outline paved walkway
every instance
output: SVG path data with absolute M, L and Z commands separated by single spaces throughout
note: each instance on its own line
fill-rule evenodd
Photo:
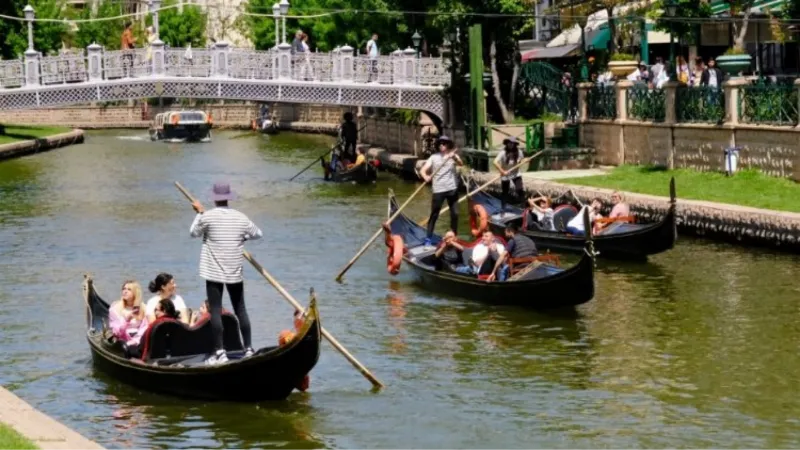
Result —
M 104 449 L 100 445 L 84 437 L 57 421 L 44 414 L 4 388 L 0 387 L 0 421 L 16 430 L 16 431 L 35 443 L 40 449 Z
M 585 177 L 601 175 L 607 175 L 612 169 L 594 168 L 591 169 L 554 170 L 525 172 L 523 174 L 523 179 L 554 180 Z

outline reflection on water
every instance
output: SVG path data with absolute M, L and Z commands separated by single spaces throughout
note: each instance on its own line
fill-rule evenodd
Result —
M 385 217 L 387 187 L 404 199 L 416 186 L 383 174 L 376 186 L 333 185 L 322 181 L 320 167 L 314 167 L 293 182 L 286 181 L 331 145 L 328 137 L 284 133 L 274 136 L 215 133 L 214 143 L 199 145 L 152 143 L 142 133 L 91 132 L 85 144 L 0 164 L 0 345 L 5 359 L 0 368 L 0 382 L 36 406 L 110 448 L 262 447 L 267 448 L 380 447 L 477 448 L 582 447 L 800 447 L 796 374 L 800 369 L 796 257 L 741 249 L 681 237 L 677 248 L 644 264 L 599 262 L 596 298 L 571 313 L 556 315 L 474 303 L 421 290 L 406 269 L 394 278 L 385 273 L 385 249 L 378 244 L 357 262 L 341 285 L 332 278 Z M 194 308 L 205 298 L 204 285 L 196 274 L 200 242 L 187 236 L 193 213 L 171 184 L 177 179 L 205 202 L 210 184 L 229 179 L 240 197 L 235 204 L 264 229 L 265 239 L 247 244 L 251 252 L 297 299 L 305 299 L 311 286 L 316 290 L 324 326 L 388 387 L 372 394 L 369 383 L 326 343 L 308 393 L 294 393 L 287 402 L 254 404 L 204 403 L 151 394 L 120 383 L 93 369 L 85 339 L 80 287 L 83 272 L 93 272 L 100 294 L 113 301 L 122 279 L 132 277 L 145 283 L 161 270 L 175 274 L 183 298 Z M 250 269 L 245 269 L 247 304 L 254 326 L 254 342 L 273 346 L 279 331 L 291 327 L 291 308 Z M 410 217 L 425 218 L 430 200 L 427 196 L 409 206 Z

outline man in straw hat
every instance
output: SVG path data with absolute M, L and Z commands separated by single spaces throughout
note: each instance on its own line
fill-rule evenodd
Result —
M 523 181 L 518 168 L 510 169 L 518 164 L 522 158 L 516 137 L 509 137 L 503 140 L 504 149 L 499 152 L 494 161 L 495 166 L 501 174 L 501 187 L 502 191 L 501 200 L 501 214 L 504 214 L 505 206 L 508 202 L 511 184 L 513 181 L 516 197 L 519 200 L 523 198 L 524 192 Z
M 203 242 L 199 267 L 199 275 L 206 280 L 206 285 L 215 353 L 206 360 L 207 364 L 220 364 L 228 361 L 223 345 L 223 329 L 221 316 L 223 286 L 227 289 L 234 311 L 239 321 L 242 337 L 246 348 L 245 357 L 253 355 L 251 343 L 251 328 L 244 301 L 243 284 L 243 241 L 262 238 L 262 231 L 244 214 L 228 206 L 228 202 L 236 198 L 228 183 L 216 183 L 211 192 L 211 199 L 216 207 L 206 212 L 199 202 L 194 202 L 193 207 L 197 214 L 190 228 L 191 237 L 203 237 Z
M 427 227 L 427 237 L 424 245 L 431 245 L 431 239 L 441 208 L 446 200 L 448 204 L 450 213 L 450 228 L 457 236 L 458 218 L 457 204 L 458 200 L 458 178 L 457 166 L 462 166 L 463 162 L 457 154 L 453 142 L 449 137 L 442 135 L 436 140 L 440 151 L 434 154 L 426 161 L 421 170 L 420 174 L 425 182 L 432 182 L 432 200 L 431 211 Z

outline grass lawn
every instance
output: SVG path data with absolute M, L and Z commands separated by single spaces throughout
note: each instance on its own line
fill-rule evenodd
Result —
M 30 140 L 47 137 L 53 135 L 67 132 L 71 129 L 60 127 L 41 127 L 18 125 L 5 125 L 5 129 L 4 132 L 0 134 L 0 145 L 21 141 Z M 0 127 L 4 126 L 0 123 Z
M 800 184 L 791 180 L 768 176 L 756 170 L 747 170 L 736 173 L 732 178 L 722 173 L 697 171 L 688 169 L 668 170 L 653 167 L 635 166 L 621 166 L 616 168 L 608 175 L 558 180 L 560 182 L 578 185 L 591 186 L 668 197 L 670 177 L 674 176 L 676 181 L 676 192 L 678 198 L 710 201 L 783 211 L 800 212 Z
M 39 448 L 35 444 L 24 437 L 11 428 L 1 423 L 0 424 L 0 449 L 35 449 Z

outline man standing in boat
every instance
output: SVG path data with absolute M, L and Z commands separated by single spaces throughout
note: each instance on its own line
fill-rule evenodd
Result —
M 207 212 L 199 202 L 194 202 L 193 207 L 197 214 L 190 228 L 191 237 L 203 237 L 203 242 L 199 267 L 199 275 L 206 280 L 207 295 L 211 318 L 210 317 L 215 353 L 205 362 L 212 365 L 227 362 L 228 358 L 223 347 L 222 304 L 223 286 L 227 289 L 235 314 L 239 321 L 242 337 L 246 348 L 245 357 L 251 356 L 253 352 L 251 341 L 251 328 L 244 301 L 243 284 L 243 241 L 262 238 L 262 231 L 244 214 L 228 206 L 229 201 L 236 198 L 228 183 L 218 183 L 213 186 L 211 198 L 216 207 Z
M 501 188 L 502 192 L 501 199 L 501 214 L 505 214 L 505 207 L 509 202 L 510 196 L 511 184 L 513 183 L 517 201 L 523 198 L 524 192 L 523 180 L 518 168 L 510 169 L 520 163 L 521 157 L 521 153 L 519 149 L 518 140 L 514 137 L 510 137 L 503 140 L 504 149 L 500 151 L 494 161 L 495 166 L 501 174 Z
M 353 114 L 350 112 L 346 112 L 343 117 L 345 121 L 341 124 L 340 131 L 340 138 L 343 143 L 344 141 L 344 153 L 349 160 L 352 161 L 356 159 L 356 147 L 358 136 L 358 131 L 356 123 L 353 120 Z
M 426 247 L 431 245 L 431 240 L 440 211 L 446 200 L 450 211 L 450 228 L 457 236 L 458 218 L 457 204 L 458 200 L 458 177 L 457 166 L 463 166 L 463 162 L 457 154 L 452 140 L 444 135 L 438 138 L 439 153 L 433 154 L 425 163 L 420 171 L 420 175 L 426 183 L 432 182 L 432 198 L 431 211 L 427 227 L 427 236 L 425 242 Z

